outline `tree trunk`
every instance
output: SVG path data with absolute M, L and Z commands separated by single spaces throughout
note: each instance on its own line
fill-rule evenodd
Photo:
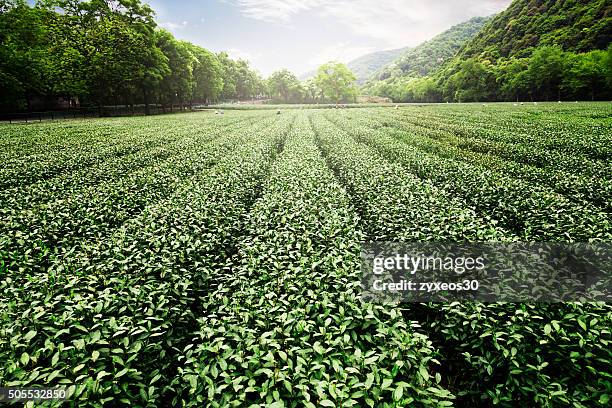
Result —
M 145 107 L 145 115 L 150 115 L 149 103 L 148 92 L 145 87 L 144 89 L 143 87 L 143 96 Z

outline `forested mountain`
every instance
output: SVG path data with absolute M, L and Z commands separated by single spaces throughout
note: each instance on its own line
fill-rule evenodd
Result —
M 369 78 L 388 64 L 395 60 L 409 50 L 410 50 L 410 46 L 404 48 L 381 51 L 365 55 L 350 62 L 347 65 L 352 72 L 356 75 L 358 84 L 361 85 L 365 83 Z
M 411 102 L 535 100 L 609 100 L 612 96 L 612 48 L 610 44 L 612 21 L 612 0 L 515 0 L 508 8 L 484 25 L 481 30 L 458 51 L 457 55 L 444 63 L 441 68 L 425 77 L 417 78 L 405 75 L 390 76 L 386 80 L 368 84 L 365 91 L 375 95 L 387 96 L 397 101 Z
M 490 17 L 477 17 L 457 25 L 416 47 L 407 47 L 370 53 L 351 61 L 347 65 L 357 78 L 357 85 L 363 85 L 369 80 L 382 80 L 406 76 L 411 77 L 417 77 L 424 76 L 438 68 L 446 61 L 454 56 L 463 45 L 477 34 Z M 301 76 L 305 79 L 315 76 L 316 72 L 312 71 Z
M 466 58 L 480 55 L 493 58 L 506 57 L 530 57 L 534 47 L 557 45 L 565 51 L 586 52 L 596 49 L 604 50 L 609 46 L 612 35 L 612 0 L 524 0 L 513 2 L 505 11 L 499 14 L 461 51 L 460 56 Z
M 454 26 L 444 32 L 414 48 L 405 50 L 401 55 L 390 64 L 385 66 L 375 75 L 374 79 L 383 80 L 391 78 L 404 76 L 411 77 L 419 77 L 427 75 L 431 72 L 438 68 L 446 61 L 454 56 L 457 52 L 466 42 L 474 37 L 482 28 L 485 23 L 490 20 L 490 17 L 475 17 L 463 23 Z

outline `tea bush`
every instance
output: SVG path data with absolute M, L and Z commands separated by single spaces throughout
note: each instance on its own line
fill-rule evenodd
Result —
M 0 135 L 0 387 L 65 385 L 71 394 L 67 402 L 45 404 L 57 406 L 357 407 L 454 406 L 605 407 L 612 396 L 610 334 L 612 307 L 604 303 L 525 304 L 483 303 L 376 304 L 362 298 L 360 283 L 360 244 L 377 241 L 500 242 L 525 241 L 611 242 L 612 112 L 605 104 L 515 106 L 502 105 L 427 106 L 338 110 L 296 109 L 277 116 L 275 110 L 227 111 L 225 115 L 206 113 L 1 126 Z

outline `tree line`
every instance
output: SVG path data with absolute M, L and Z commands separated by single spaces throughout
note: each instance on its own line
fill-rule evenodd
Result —
M 355 78 L 343 64 L 328 63 L 320 69 L 316 79 L 303 83 L 287 70 L 278 71 L 265 80 L 242 59 L 233 60 L 225 52 L 215 53 L 192 43 L 178 40 L 169 32 L 157 26 L 153 9 L 139 0 L 40 0 L 31 5 L 24 0 L 0 0 L 0 111 L 30 110 L 58 97 L 78 100 L 79 106 L 132 105 L 141 104 L 147 108 L 152 104 L 167 106 L 186 106 L 219 101 L 267 98 L 283 103 L 342 102 L 354 100 L 357 91 L 353 83 Z
M 215 54 L 197 45 L 175 39 L 171 33 L 156 26 L 153 9 L 137 0 L 41 0 L 31 6 L 24 0 L 0 0 L 0 105 L 3 110 L 28 109 L 34 99 L 61 96 L 79 97 L 81 105 L 140 104 L 185 105 L 225 99 L 246 99 L 262 94 L 263 79 L 249 66 L 248 61 L 230 59 L 226 53 Z
M 432 75 L 419 78 L 402 78 L 393 82 L 377 82 L 369 85 L 368 93 L 389 97 L 395 101 L 408 102 L 432 102 L 513 101 L 595 100 L 612 100 L 612 46 L 605 50 L 595 50 L 583 53 L 565 51 L 559 46 L 544 46 L 534 49 L 529 57 L 519 58 L 482 59 L 475 57 L 454 60 Z
M 353 72 L 344 64 L 333 61 L 322 65 L 318 68 L 316 76 L 308 79 L 304 81 L 300 81 L 293 73 L 285 69 L 274 72 L 267 80 L 267 84 L 269 93 L 274 102 L 281 103 L 340 103 L 355 102 L 359 91 L 355 83 L 357 78 Z
M 154 10 L 139 0 L 39 0 L 30 6 L 26 0 L 0 0 L 0 111 L 32 110 L 49 100 L 59 97 L 77 100 L 80 106 L 140 105 L 184 106 L 221 101 L 266 98 L 278 103 L 339 103 L 354 102 L 358 93 L 355 75 L 343 64 L 332 62 L 320 66 L 315 77 L 302 82 L 289 70 L 279 70 L 264 80 L 244 59 L 233 60 L 225 52 L 215 53 L 192 43 L 178 40 L 169 32 L 156 26 Z M 421 77 L 409 75 L 389 78 L 367 84 L 363 91 L 368 94 L 388 97 L 397 102 L 409 102 L 549 100 L 608 100 L 612 98 L 612 48 L 587 52 L 564 51 L 561 47 L 552 45 L 527 49 L 516 55 L 503 57 L 487 55 L 459 55 L 428 76 Z

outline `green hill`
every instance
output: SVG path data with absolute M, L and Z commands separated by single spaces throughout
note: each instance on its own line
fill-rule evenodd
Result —
M 365 55 L 350 62 L 347 65 L 357 77 L 357 81 L 359 85 L 363 84 L 375 73 L 408 51 L 411 47 L 406 47 L 404 48 L 381 51 Z
M 410 51 L 391 66 L 382 71 L 375 80 L 366 85 L 364 92 L 372 95 L 385 96 L 401 102 L 541 101 L 560 100 L 609 100 L 612 96 L 612 0 L 514 0 L 507 9 L 487 21 L 474 20 L 483 24 L 477 33 L 468 29 L 459 31 L 473 37 L 465 40 L 462 46 L 450 47 L 450 41 L 439 40 L 449 36 L 447 32 Z M 447 48 L 449 53 L 457 52 L 445 60 L 436 53 Z M 428 66 L 419 61 L 427 61 Z
M 605 49 L 609 46 L 612 35 L 612 0 L 569 0 L 565 1 L 555 0 L 515 0 L 507 9 L 493 18 L 489 24 L 464 47 L 459 56 L 463 58 L 478 56 L 494 58 L 505 57 L 529 57 L 536 47 L 556 45 L 566 51 L 587 52 L 596 49 Z
M 434 71 L 455 55 L 463 45 L 477 34 L 491 17 L 476 17 L 465 22 L 454 26 L 444 32 L 414 48 L 407 50 L 394 61 L 390 64 L 384 67 L 380 72 L 376 73 L 373 79 L 378 80 L 382 80 L 393 79 L 401 77 L 422 77 Z

